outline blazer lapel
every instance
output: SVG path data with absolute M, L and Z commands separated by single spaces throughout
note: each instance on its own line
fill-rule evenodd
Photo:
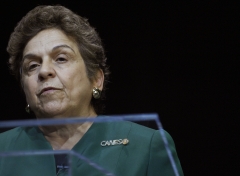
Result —
M 127 139 L 129 132 L 131 128 L 131 124 L 130 123 L 123 125 L 119 125 L 125 122 L 108 122 L 106 123 L 94 123 L 78 143 L 74 146 L 73 150 L 87 158 L 92 162 L 91 167 L 88 162 L 89 161 L 84 161 L 73 156 L 73 163 L 75 162 L 77 163 L 73 170 L 75 170 L 74 172 L 82 173 L 86 173 L 89 175 L 97 175 L 101 172 L 94 168 L 94 163 L 112 173 L 114 173 L 116 167 L 119 159 L 121 155 L 126 153 L 122 153 L 123 148 L 128 146 L 121 143 L 121 139 Z M 102 141 L 108 142 L 110 145 L 101 146 Z M 124 127 L 125 128 L 119 128 Z

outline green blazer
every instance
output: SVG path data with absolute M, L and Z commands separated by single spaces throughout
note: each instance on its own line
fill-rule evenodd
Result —
M 155 130 L 130 122 L 109 122 L 105 123 L 94 123 L 85 134 L 78 143 L 74 146 L 72 150 L 86 157 L 90 160 L 117 176 L 173 176 L 174 174 L 173 170 L 162 140 L 159 131 Z M 63 176 L 67 176 L 67 169 L 62 169 L 56 174 L 56 169 L 54 155 L 33 156 L 9 157 L 0 157 L 0 176 L 52 176 L 56 175 Z M 18 127 L 0 134 L 0 152 L 7 151 L 52 150 L 50 143 L 45 138 L 40 130 L 36 127 Z M 82 160 L 74 156 L 72 159 L 72 176 L 99 176 L 104 174 Z M 169 134 L 165 132 L 171 151 L 180 175 L 183 175 L 180 163 L 176 152 L 174 143 Z M 119 139 L 128 139 L 128 143 L 124 145 Z

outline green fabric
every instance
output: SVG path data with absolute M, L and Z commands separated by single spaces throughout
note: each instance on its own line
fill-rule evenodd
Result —
M 174 173 L 162 140 L 158 131 L 130 122 L 110 122 L 106 123 L 94 123 L 78 143 L 71 149 L 88 158 L 93 162 L 99 165 L 105 169 L 113 173 L 117 176 L 172 176 Z M 7 176 L 52 176 L 56 175 L 54 155 L 45 155 L 43 156 L 35 156 L 13 157 L 8 158 L 4 157 L 0 158 L 0 175 Z M 7 151 L 47 150 L 52 150 L 51 146 L 37 127 L 19 127 L 4 133 L 0 134 L 0 152 Z M 72 175 L 77 176 L 83 175 L 96 176 L 105 175 L 91 166 L 84 161 L 73 156 L 72 161 L 73 170 Z M 180 163 L 176 153 L 174 143 L 170 135 L 166 132 L 165 132 L 168 142 L 179 171 L 179 175 L 183 175 Z M 101 146 L 101 141 L 112 140 L 116 139 L 128 139 L 129 141 L 128 145 Z M 63 169 L 57 174 L 60 176 L 66 176 L 68 171 Z

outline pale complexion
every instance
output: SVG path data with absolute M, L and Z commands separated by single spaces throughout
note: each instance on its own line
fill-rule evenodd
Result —
M 102 70 L 99 69 L 94 79 L 90 81 L 87 75 L 84 61 L 79 51 L 78 46 L 74 39 L 66 35 L 61 31 L 57 29 L 48 29 L 40 32 L 29 41 L 24 49 L 23 54 L 22 77 L 22 84 L 26 97 L 27 102 L 37 118 L 55 118 L 78 117 L 96 117 L 97 115 L 90 103 L 92 96 L 92 91 L 93 87 L 98 87 L 101 91 L 104 78 Z M 71 149 L 81 138 L 92 124 L 90 122 L 81 124 L 45 127 L 40 127 L 46 138 L 50 143 L 54 149 Z

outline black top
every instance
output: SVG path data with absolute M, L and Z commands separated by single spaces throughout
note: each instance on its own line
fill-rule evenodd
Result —
M 62 169 L 68 169 L 69 167 L 68 162 L 68 158 L 67 154 L 56 154 L 54 155 L 55 159 L 56 167 L 56 172 L 57 174 L 59 170 Z

